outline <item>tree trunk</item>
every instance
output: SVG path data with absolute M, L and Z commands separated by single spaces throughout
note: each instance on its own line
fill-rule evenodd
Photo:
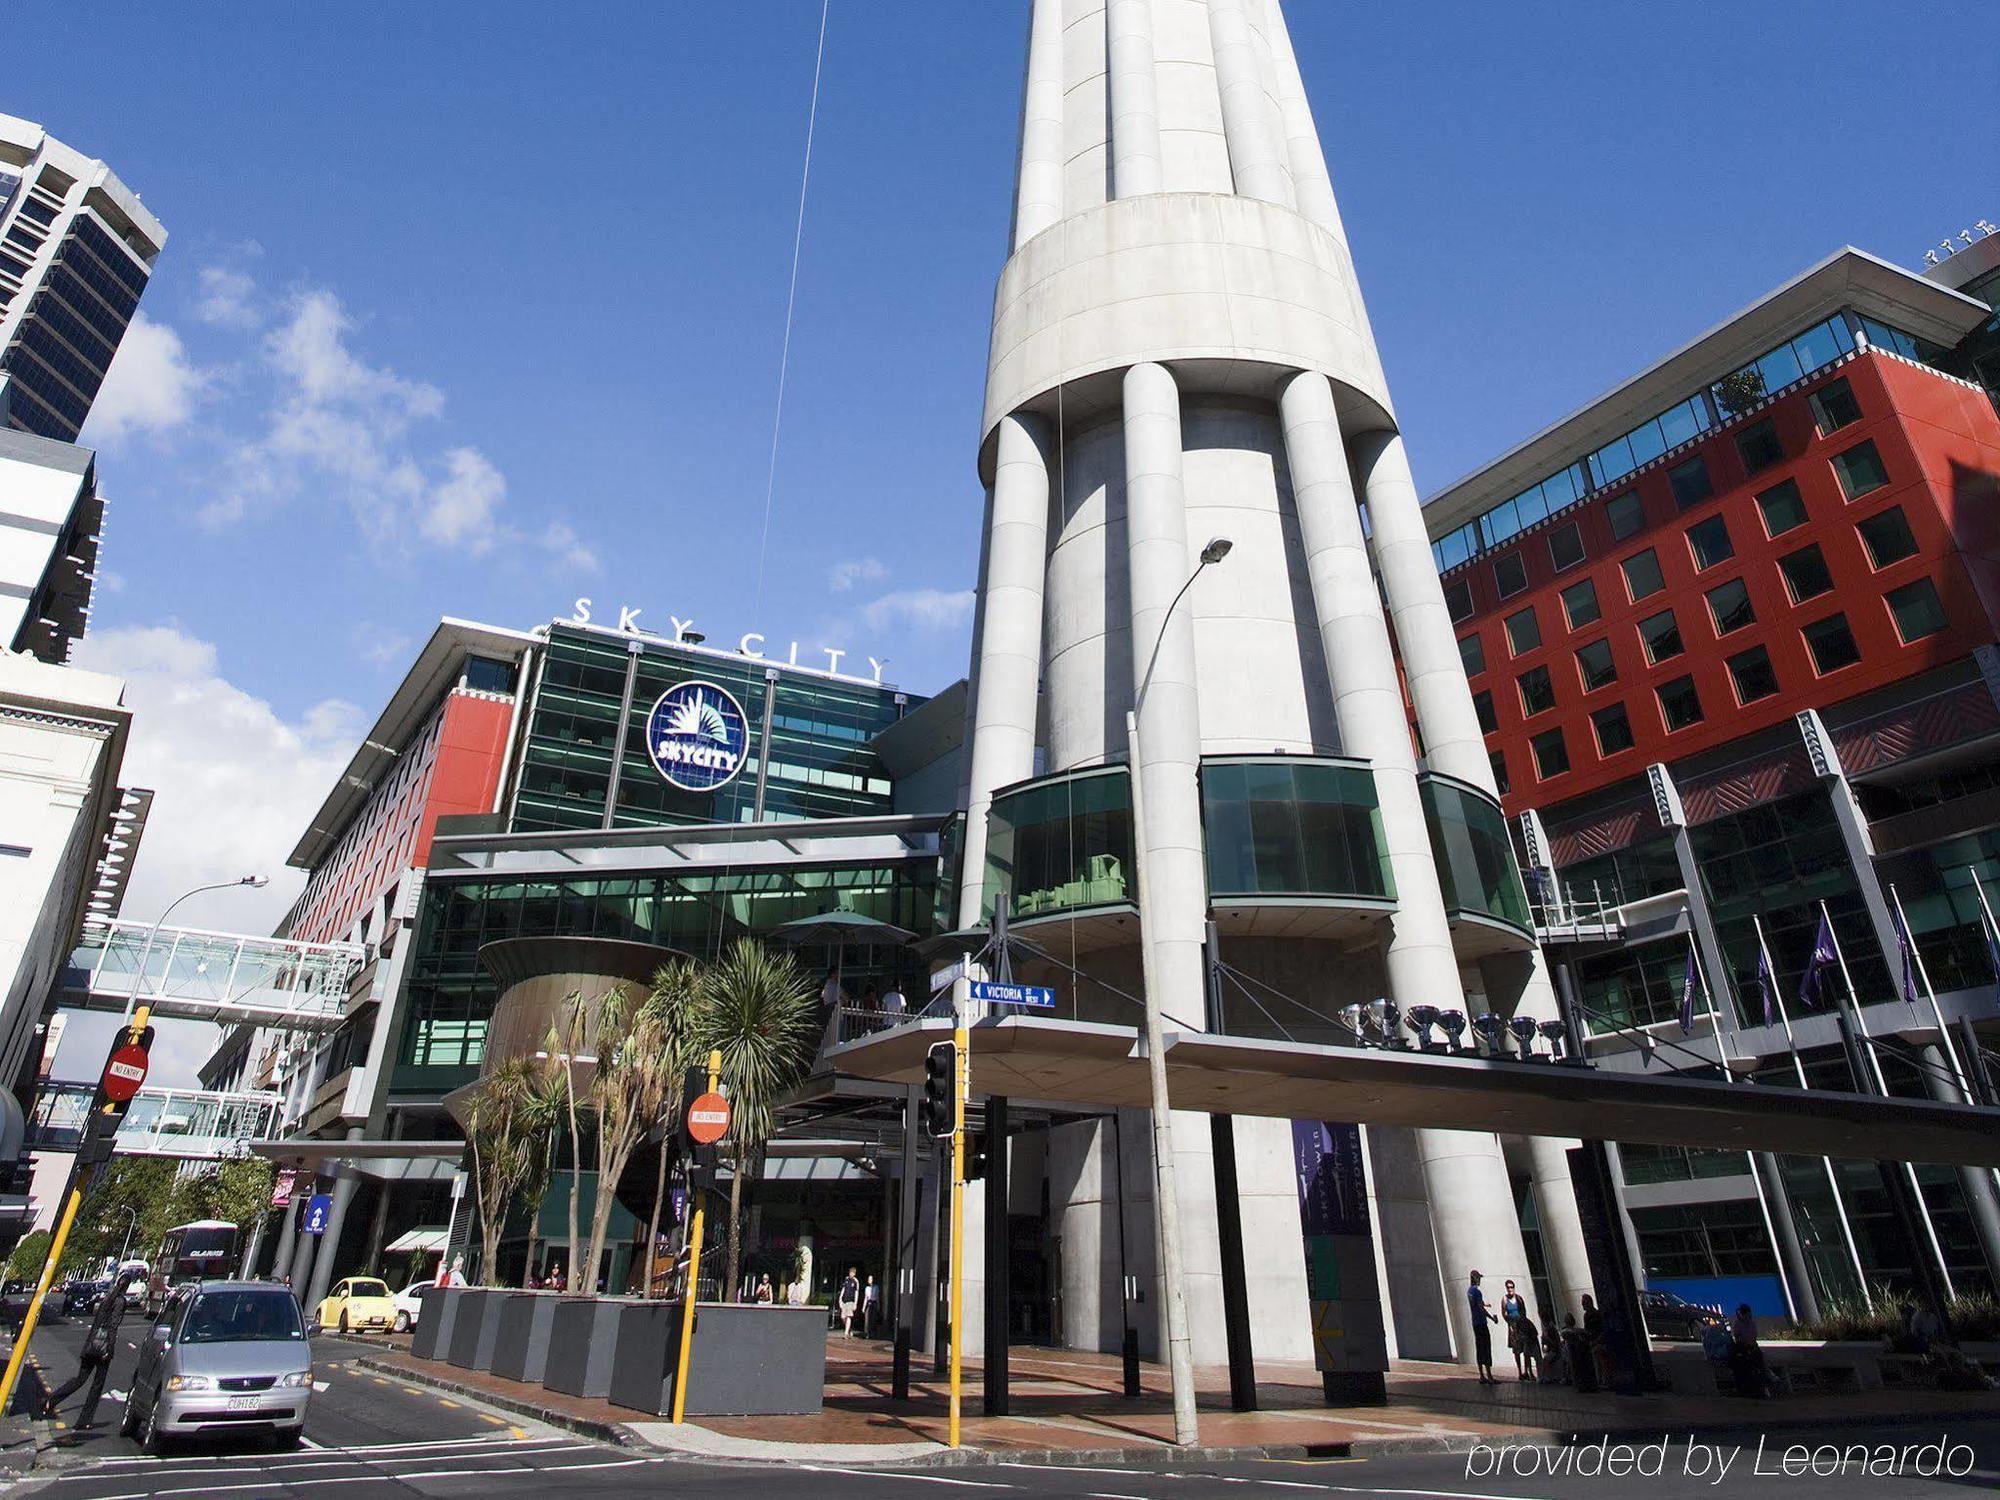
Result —
M 572 1177 L 568 1198 L 568 1260 L 566 1290 L 573 1292 L 579 1290 L 580 1208 L 580 1187 L 582 1168 L 580 1136 L 574 1086 L 573 1060 L 566 1056 L 564 1061 L 572 1160 Z M 595 1284 L 593 1280 L 582 1284 L 585 1291 L 594 1291 Z
M 734 1299 L 734 1289 L 739 1278 L 741 1246 L 740 1224 L 741 1194 L 746 1169 L 740 1148 L 733 1166 L 729 1205 L 729 1220 L 727 1254 L 724 1265 L 719 1300 L 730 1301 Z
M 667 1177 L 668 1142 L 663 1131 L 658 1154 L 655 1191 L 644 1249 L 645 1265 L 645 1279 L 643 1295 L 649 1299 L 654 1295 L 653 1288 L 657 1241 Z

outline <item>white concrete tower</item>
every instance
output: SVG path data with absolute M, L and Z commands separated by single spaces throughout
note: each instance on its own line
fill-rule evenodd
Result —
M 1387 995 L 1401 1006 L 1550 1011 L 1483 745 L 1321 147 L 1278 0 L 1033 0 L 1012 243 L 996 297 L 980 461 L 989 496 L 973 654 L 962 921 L 975 921 L 1005 890 L 1014 921 L 1093 978 L 1136 992 L 1141 965 L 1133 916 L 1124 719 L 1138 689 L 1152 957 L 1170 1030 L 1205 1025 L 1203 925 L 1218 923 L 1222 960 L 1260 987 L 1255 1006 L 1225 995 L 1228 1030 L 1322 1042 L 1337 1036 L 1340 1006 Z M 1401 1354 L 1469 1353 L 1464 1275 L 1529 1280 L 1502 1143 L 1489 1134 L 1423 1130 L 1412 1141 L 1374 1131 L 1374 1191 Z M 1289 1134 L 1283 1122 L 1238 1118 L 1237 1146 L 1255 1347 L 1266 1358 L 1312 1353 Z M 1175 1117 L 1188 1295 L 1198 1360 L 1223 1358 L 1209 1135 L 1199 1116 Z M 1116 1266 L 1097 1192 L 1075 1196 L 1062 1218 L 1065 1336 L 1088 1343 L 1115 1324 Z M 1558 1294 L 1588 1284 L 1559 1150 L 1529 1147 Z M 1068 1127 L 1049 1143 L 1052 1181 L 1096 1180 L 1105 1152 L 1092 1127 Z M 1061 980 L 1080 1017 L 1135 1024 L 1132 1007 L 1087 981 Z M 1205 543 L 1218 536 L 1234 549 L 1180 597 Z M 1424 758 L 1413 745 L 1396 652 L 1407 672 Z

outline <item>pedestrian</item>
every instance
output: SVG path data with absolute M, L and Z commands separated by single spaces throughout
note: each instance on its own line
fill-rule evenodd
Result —
M 1583 1311 L 1582 1332 L 1590 1356 L 1595 1385 L 1609 1387 L 1612 1376 L 1605 1317 L 1590 1294 L 1584 1294 L 1581 1299 Z
M 1544 1333 L 1541 1362 L 1541 1383 L 1560 1383 L 1567 1379 L 1562 1335 L 1552 1320 L 1550 1326 Z M 1573 1316 L 1569 1322 L 1574 1326 Z
M 1538 1346 L 1523 1340 L 1521 1324 L 1527 1316 L 1526 1304 L 1511 1278 L 1504 1285 L 1501 1313 L 1507 1330 L 1507 1345 L 1517 1362 L 1517 1379 L 1528 1379 L 1527 1371 L 1535 1356 Z
M 1474 1333 L 1476 1359 L 1480 1384 L 1498 1384 L 1497 1379 L 1492 1372 L 1492 1345 L 1490 1325 L 1499 1322 L 1498 1316 L 1488 1309 L 1482 1287 L 1482 1273 L 1477 1269 L 1470 1271 L 1467 1295 Z
M 140 1283 L 139 1276 L 119 1280 L 100 1302 L 81 1349 L 78 1368 L 72 1378 L 45 1397 L 40 1416 L 53 1421 L 61 1404 L 79 1389 L 85 1389 L 84 1400 L 75 1426 L 78 1431 L 91 1427 L 116 1348 L 119 1326 Z
M 1755 1315 L 1749 1304 L 1741 1303 L 1730 1325 L 1731 1347 L 1730 1361 L 1738 1395 L 1764 1399 L 1770 1395 L 1768 1369 L 1760 1341 Z
M 1516 1339 L 1515 1352 L 1520 1380 L 1524 1382 L 1541 1380 L 1540 1359 L 1541 1342 L 1538 1326 L 1524 1308 L 1515 1321 L 1513 1335 Z
M 907 1001 L 898 984 L 893 981 L 882 997 L 882 1008 L 885 1015 L 892 1024 L 907 1012 Z
M 756 1288 L 755 1299 L 759 1305 L 773 1305 L 776 1299 L 773 1281 L 771 1275 L 767 1273 L 761 1277 Z
M 559 1264 L 551 1267 L 546 1282 L 547 1289 L 558 1292 L 566 1291 L 566 1281 L 564 1269 Z
M 840 1286 L 837 1299 L 839 1313 L 844 1333 L 849 1337 L 853 1337 L 853 1322 L 859 1305 L 860 1291 L 859 1268 L 852 1265 Z
M 880 1311 L 880 1301 L 881 1289 L 872 1273 L 866 1279 L 862 1292 L 862 1319 L 864 1336 L 874 1337 L 875 1324 Z

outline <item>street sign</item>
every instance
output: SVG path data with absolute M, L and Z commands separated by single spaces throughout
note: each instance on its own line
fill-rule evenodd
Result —
M 719 1142 L 727 1135 L 731 1121 L 731 1110 L 728 1100 L 720 1093 L 706 1092 L 692 1101 L 687 1110 L 687 1131 L 691 1140 L 699 1145 L 709 1145 Z
M 149 1065 L 149 1054 L 145 1048 L 136 1044 L 127 1044 L 116 1049 L 108 1058 L 102 1079 L 102 1087 L 106 1098 L 114 1102 L 124 1103 L 134 1097 L 144 1083 Z
M 991 981 L 970 980 L 968 998 L 974 1002 L 1014 1005 L 1040 1009 L 1053 1009 L 1055 1002 L 1055 991 L 1048 987 L 1000 983 Z
M 327 1228 L 331 1210 L 331 1194 L 315 1193 L 308 1198 L 302 1227 L 307 1234 L 322 1235 Z

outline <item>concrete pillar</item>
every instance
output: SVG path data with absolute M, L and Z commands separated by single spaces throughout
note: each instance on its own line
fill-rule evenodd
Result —
M 1957 1169 L 1960 1183 L 1991 1277 L 2000 1285 L 2000 1200 L 1996 1200 L 1993 1170 L 1988 1168 L 1964 1166 Z M 1924 1082 L 1933 1099 L 1949 1104 L 1960 1105 L 1974 1102 L 1959 1090 L 1951 1066 L 1938 1044 L 1925 1044 L 1921 1049 Z
M 1224 125 L 1236 195 L 1292 207 L 1294 200 L 1291 175 L 1276 103 L 1267 83 L 1270 59 L 1261 27 L 1252 23 L 1247 7 L 1261 0 L 1209 0 L 1209 25 Z
M 323 1298 L 332 1279 L 345 1218 L 357 1185 L 356 1179 L 351 1176 L 341 1176 L 335 1182 L 326 1230 L 320 1238 L 321 1244 L 312 1269 L 305 1305 L 313 1308 Z M 492 1268 L 483 1268 L 482 1282 L 493 1284 Z
M 1063 0 L 1033 0 L 1026 72 L 1012 244 L 1015 249 L 1057 222 L 1063 210 L 1064 137 Z
M 1038 417 L 1015 413 L 1000 422 L 983 579 L 984 625 L 978 638 L 977 691 L 969 753 L 968 802 L 958 920 L 962 927 L 977 924 L 981 917 L 988 811 L 994 789 L 1031 776 L 1033 769 L 1040 674 L 1050 492 L 1044 425 Z
M 1279 14 L 1264 28 L 1271 52 L 1280 120 L 1298 212 L 1345 243 L 1346 238 L 1318 133 L 1288 30 Z M 1263 0 L 1275 12 L 1278 0 Z
M 316 1252 L 323 1237 L 309 1234 L 300 1229 L 296 1236 L 296 1245 L 289 1269 L 292 1287 L 303 1303 L 312 1273 Z M 307 1180 L 309 1195 L 317 1190 L 319 1178 L 315 1175 Z
M 1156 95 L 1152 0 L 1109 0 L 1106 14 L 1111 112 L 1112 196 L 1123 199 L 1163 190 L 1163 158 Z
M 1425 818 L 1387 624 L 1378 601 L 1330 385 L 1325 376 L 1310 371 L 1291 377 L 1281 390 L 1280 406 L 1299 528 L 1344 750 L 1371 762 L 1398 905 L 1385 957 L 1392 997 L 1406 1009 L 1413 1004 L 1462 1005 L 1463 990 Z M 1528 1285 L 1527 1259 L 1500 1142 L 1492 1133 L 1424 1130 L 1416 1138 L 1456 1349 L 1467 1358 L 1472 1348 L 1470 1312 L 1461 1287 L 1469 1270 L 1478 1269 L 1496 1286 L 1509 1277 Z
M 282 1217 L 282 1224 L 276 1249 L 272 1262 L 272 1276 L 276 1277 L 289 1272 L 296 1248 L 297 1226 L 300 1210 L 295 1187 L 294 1196 L 284 1209 L 280 1210 Z

